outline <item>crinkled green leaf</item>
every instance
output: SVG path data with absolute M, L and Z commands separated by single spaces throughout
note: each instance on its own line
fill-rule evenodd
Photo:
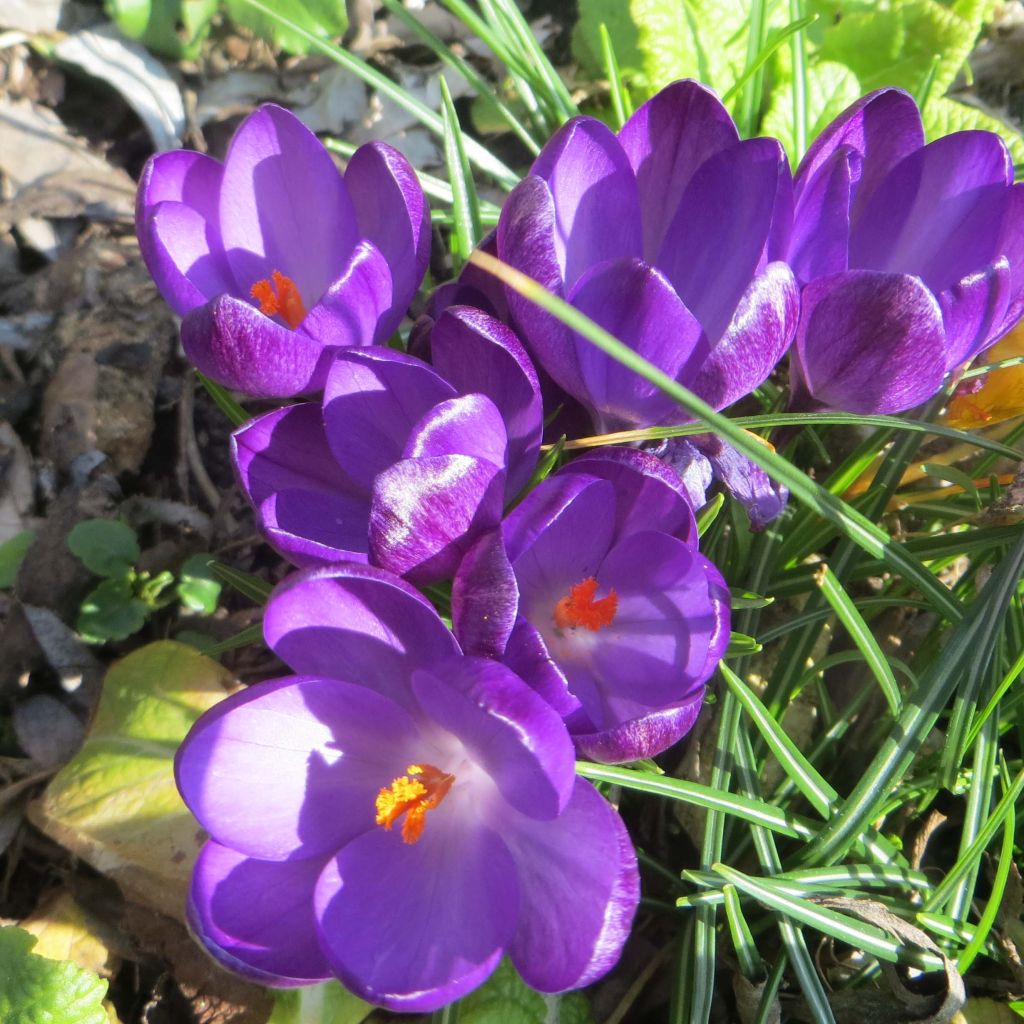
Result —
M 32 953 L 37 938 L 19 927 L 0 927 L 0 1020 L 7 1024 L 107 1024 L 109 1018 L 103 1004 L 108 985 L 106 981 L 68 961 L 57 961 Z
M 222 699 L 233 684 L 230 673 L 186 644 L 161 641 L 147 645 L 114 664 L 105 678 L 98 707 L 88 736 L 79 753 L 54 777 L 42 798 L 30 807 L 30 819 L 47 834 L 116 882 L 134 898 L 170 916 L 182 917 L 192 862 L 206 836 L 183 803 L 174 784 L 173 759 L 177 748 L 199 715 Z
M 360 1024 L 374 1008 L 351 993 L 338 983 L 331 981 L 323 984 L 274 993 L 274 1008 L 267 1024 Z
M 856 74 L 865 92 L 884 86 L 898 86 L 916 94 L 928 76 L 934 60 L 938 59 L 930 94 L 942 97 L 964 64 L 991 9 L 991 0 L 963 0 L 951 7 L 934 0 L 893 0 L 867 9 L 844 10 L 825 30 L 821 50 L 824 59 L 843 63 Z
M 862 90 L 856 75 L 845 65 L 830 61 L 822 61 L 808 66 L 806 99 L 809 145 L 831 121 L 861 96 Z M 761 133 L 780 139 L 794 166 L 798 164 L 803 154 L 798 151 L 795 137 L 792 83 L 790 75 L 786 73 L 777 78 L 771 94 L 770 106 L 761 124 Z
M 79 634 L 87 642 L 96 644 L 124 639 L 141 629 L 145 623 L 149 612 L 146 604 L 135 596 L 131 583 L 126 579 L 107 579 L 85 597 L 82 603 L 76 627 Z
M 986 112 L 945 97 L 934 97 L 929 100 L 923 112 L 923 120 L 926 135 L 929 141 L 962 130 L 982 129 L 998 133 L 1008 145 L 1014 163 L 1024 163 L 1024 136 L 1020 132 Z
M 35 530 L 24 530 L 14 535 L 0 545 L 0 589 L 13 586 L 20 566 L 36 535 Z
M 203 41 L 208 33 L 211 20 L 218 9 L 218 0 L 106 0 L 107 11 L 124 35 L 142 42 L 148 49 L 174 60 L 190 60 L 198 56 Z
M 505 959 L 486 983 L 465 997 L 458 1005 L 458 1024 L 593 1024 L 587 999 L 578 991 L 564 996 L 543 996 L 524 983 L 509 960 Z
M 188 559 L 182 567 L 176 590 L 178 597 L 187 608 L 201 614 L 212 615 L 216 610 L 222 587 L 221 583 L 214 575 L 210 566 L 213 556 L 208 553 L 194 555 Z
M 345 0 L 275 0 L 273 7 L 275 11 L 317 37 L 328 39 L 342 35 L 347 27 Z M 225 0 L 225 7 L 229 15 L 236 23 L 249 29 L 255 34 L 287 52 L 298 54 L 310 52 L 311 44 L 307 39 L 282 25 L 253 7 L 244 0 Z
M 67 538 L 68 547 L 90 571 L 97 575 L 107 577 L 121 577 L 133 566 L 140 556 L 140 549 L 135 532 L 125 523 L 119 520 L 91 519 L 76 524 Z
M 642 86 L 648 96 L 678 78 L 694 77 L 724 93 L 742 73 L 746 62 L 747 29 L 749 18 L 749 3 L 739 0 L 637 0 L 580 0 L 580 17 L 573 36 L 574 52 L 583 65 L 596 74 L 604 74 L 598 25 L 602 22 L 607 25 L 619 67 L 626 78 Z

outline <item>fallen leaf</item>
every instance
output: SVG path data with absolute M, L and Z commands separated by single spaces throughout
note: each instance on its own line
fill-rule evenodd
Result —
M 164 65 L 150 55 L 142 44 L 125 38 L 113 23 L 76 32 L 61 41 L 53 51 L 58 59 L 77 66 L 87 74 L 105 81 L 116 90 L 133 109 L 145 126 L 158 152 L 180 148 L 185 127 L 185 110 L 180 90 Z
M 42 797 L 28 807 L 30 819 L 49 836 L 113 879 L 130 897 L 171 917 L 182 919 L 191 867 L 206 836 L 183 804 L 173 781 L 173 755 L 198 715 L 220 701 L 234 685 L 227 671 L 189 646 L 172 641 L 160 641 L 141 648 L 114 665 L 105 678 L 97 712 L 82 750 L 53 780 Z
M 82 968 L 105 977 L 110 977 L 115 966 L 115 960 L 107 946 L 96 933 L 96 929 L 88 915 L 69 892 L 63 890 L 19 924 L 21 928 L 36 936 L 38 940 L 33 950 L 37 954 L 55 960 L 70 961 Z

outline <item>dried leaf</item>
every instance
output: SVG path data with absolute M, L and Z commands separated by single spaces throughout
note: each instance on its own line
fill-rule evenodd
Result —
M 221 700 L 234 684 L 225 669 L 188 646 L 171 641 L 161 641 L 142 648 L 115 664 L 106 676 L 96 716 L 81 752 L 56 776 L 41 799 L 30 806 L 30 819 L 43 831 L 118 883 L 126 894 L 168 916 L 182 918 L 191 867 L 205 836 L 180 799 L 173 778 L 173 756 L 188 730 L 201 713 Z

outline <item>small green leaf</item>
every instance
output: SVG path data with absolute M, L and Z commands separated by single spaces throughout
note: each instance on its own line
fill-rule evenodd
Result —
M 127 37 L 138 40 L 150 50 L 174 60 L 191 60 L 198 56 L 202 43 L 209 31 L 210 23 L 218 8 L 218 0 L 107 0 L 106 6 L 109 15 Z
M 205 615 L 212 615 L 216 610 L 222 587 L 221 583 L 215 576 L 211 567 L 213 556 L 207 553 L 193 555 L 182 566 L 176 592 L 183 605 L 190 610 Z
M 732 632 L 730 636 L 729 644 L 724 657 L 744 657 L 758 652 L 762 650 L 762 645 L 754 638 L 744 634 Z
M 276 0 L 274 7 L 275 12 L 288 19 L 305 32 L 325 40 L 342 35 L 347 27 L 346 7 L 344 0 Z M 311 42 L 302 35 L 261 12 L 243 0 L 225 0 L 225 9 L 233 21 L 249 29 L 255 34 L 289 53 L 298 54 L 308 53 L 312 47 Z
M 68 961 L 51 960 L 31 952 L 37 938 L 19 927 L 0 927 L 0 1019 L 6 1024 L 100 1024 L 108 1024 L 109 1017 L 102 1003 L 108 987 L 106 981 Z
M 341 984 L 332 981 L 322 984 L 274 993 L 274 1008 L 267 1024 L 360 1024 L 372 1010 L 372 1006 L 346 990 Z
M 0 545 L 0 589 L 12 587 L 15 582 L 18 570 L 28 550 L 35 538 L 36 534 L 34 530 L 24 530 L 14 535 Z
M 67 542 L 70 549 L 90 571 L 97 575 L 111 578 L 123 576 L 130 570 L 140 556 L 140 548 L 134 531 L 125 523 L 119 520 L 92 519 L 79 522 L 70 532 Z
M 82 603 L 77 623 L 77 631 L 86 642 L 98 644 L 124 639 L 141 629 L 145 623 L 149 613 L 147 605 L 136 597 L 130 582 L 126 579 L 106 579 L 86 597 Z
M 544 1024 L 549 1021 L 559 1024 L 591 1024 L 592 1019 L 586 999 L 579 993 L 573 993 L 568 996 L 543 996 L 525 984 L 509 961 L 504 959 L 486 983 L 464 998 L 457 1006 L 459 1024 Z

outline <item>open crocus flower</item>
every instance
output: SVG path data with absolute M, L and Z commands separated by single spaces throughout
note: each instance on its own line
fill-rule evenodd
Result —
M 777 140 L 741 140 L 727 111 L 711 92 L 693 81 L 681 81 L 667 87 L 638 109 L 617 135 L 596 118 L 572 118 L 545 146 L 526 178 L 513 190 L 501 213 L 497 238 L 498 256 L 553 291 L 719 410 L 747 394 L 764 381 L 791 343 L 798 315 L 798 290 L 790 269 L 780 261 L 790 230 L 792 186 L 787 160 Z M 598 433 L 683 421 L 687 416 L 673 401 L 526 300 L 510 294 L 512 312 L 528 350 L 558 385 L 588 408 Z
M 424 275 L 429 257 L 429 209 L 413 170 L 402 155 L 384 143 L 368 143 L 355 151 L 343 177 L 318 139 L 291 112 L 265 104 L 248 117 L 233 136 L 224 164 L 196 152 L 178 151 L 156 155 L 145 167 L 138 190 L 136 226 L 144 260 L 162 294 L 182 320 L 182 342 L 187 356 L 203 373 L 227 386 L 257 397 L 282 397 L 321 389 L 332 350 L 383 343 L 398 326 Z
M 607 449 L 575 460 L 536 487 L 507 517 L 501 530 L 483 536 L 467 553 L 453 583 L 452 607 L 455 630 L 466 652 L 501 659 L 561 712 L 580 751 L 597 761 L 618 762 L 653 756 L 674 743 L 692 727 L 702 704 L 705 684 L 725 650 L 729 636 L 729 594 L 719 572 L 698 550 L 693 514 L 675 472 L 647 453 L 628 449 Z
M 429 1011 L 459 997 L 485 980 L 506 953 L 528 984 L 546 993 L 582 986 L 602 975 L 617 959 L 639 900 L 636 858 L 619 816 L 589 783 L 574 776 L 573 746 L 557 713 L 510 670 L 491 660 L 465 657 L 427 600 L 395 577 L 365 566 L 341 566 L 294 577 L 272 595 L 264 617 L 267 642 L 298 675 L 259 683 L 226 699 L 197 721 L 176 756 L 179 791 L 211 838 L 200 853 L 190 892 L 189 919 L 196 934 L 218 961 L 266 985 L 303 985 L 336 976 L 361 997 L 394 1010 Z
M 891 413 L 911 408 L 937 393 L 945 374 L 977 355 L 1009 330 L 1024 311 L 1024 185 L 1013 185 L 1013 162 L 1000 137 L 987 131 L 960 131 L 925 145 L 920 114 L 912 97 L 895 89 L 883 89 L 862 98 L 825 129 L 803 159 L 796 176 L 796 205 L 789 260 L 803 286 L 801 318 L 794 350 L 794 405 L 799 408 L 823 406 L 863 413 Z
M 271 412 L 250 422 L 233 435 L 234 460 L 241 485 L 256 510 L 261 529 L 280 552 L 299 566 L 366 558 L 421 585 L 449 577 L 474 537 L 499 523 L 505 503 L 519 492 L 532 472 L 539 448 L 542 426 L 541 398 L 534 368 L 511 330 L 477 310 L 454 306 L 440 315 L 431 332 L 432 367 L 413 357 L 383 348 L 340 351 L 329 369 L 323 403 L 304 403 Z

